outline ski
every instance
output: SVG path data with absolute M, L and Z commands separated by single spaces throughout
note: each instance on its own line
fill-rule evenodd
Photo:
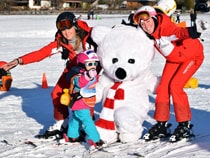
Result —
M 141 158 L 146 157 L 138 152 L 128 152 L 127 155 L 139 157 L 143 157 Z
M 99 149 L 95 149 L 89 150 L 89 149 L 83 152 L 83 157 L 87 158 L 90 157 L 91 157 L 91 155 L 99 151 Z
M 63 133 L 58 130 L 54 130 L 56 131 L 49 131 L 51 132 L 47 131 L 43 134 L 40 134 L 36 135 L 36 138 L 43 139 L 50 139 L 54 138 L 57 139 L 61 139 L 63 135 Z
M 37 145 L 31 141 L 27 140 L 29 141 L 25 141 L 24 144 L 30 145 L 35 148 L 37 147 Z
M 120 142 L 116 142 L 108 145 L 107 146 L 102 148 L 102 149 L 99 150 L 101 151 L 111 153 L 123 151 L 126 149 L 137 147 L 142 143 L 144 143 L 146 142 L 142 139 L 139 140 L 134 142 L 124 143 Z
M 1 140 L 0 142 L 6 145 L 10 146 L 17 147 L 21 145 L 25 145 L 30 146 L 33 148 L 38 148 L 39 146 L 39 148 L 43 146 L 47 145 L 51 144 L 49 145 L 54 145 L 55 140 L 42 140 L 38 139 L 34 138 L 36 139 L 28 139 L 16 141 L 12 141 L 12 143 L 10 139 L 10 141 L 5 139 Z
M 104 152 L 108 152 L 112 153 L 120 151 L 128 147 L 129 145 L 126 143 L 117 142 L 115 143 L 114 143 L 107 145 L 108 146 L 103 148 L 100 150 Z

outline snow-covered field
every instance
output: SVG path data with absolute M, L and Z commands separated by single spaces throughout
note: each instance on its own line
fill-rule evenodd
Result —
M 20 158 L 51 157 L 55 158 L 62 157 L 70 158 L 71 157 L 84 157 L 87 145 L 85 144 L 71 144 L 59 146 L 53 141 L 41 141 L 35 138 L 36 135 L 44 131 L 54 122 L 53 117 L 53 111 L 50 94 L 51 91 L 62 71 L 65 64 L 61 59 L 60 55 L 55 55 L 40 62 L 17 67 L 11 71 L 13 78 L 12 88 L 7 92 L 0 92 L 0 157 Z M 144 156 L 150 158 L 170 158 L 174 157 L 205 158 L 210 157 L 210 127 L 209 123 L 210 119 L 210 60 L 210 29 L 205 31 L 202 36 L 205 53 L 205 59 L 203 64 L 194 76 L 199 80 L 199 87 L 195 89 L 185 89 L 188 94 L 193 116 L 192 122 L 194 125 L 193 129 L 196 136 L 194 140 L 186 142 L 186 141 L 171 144 L 166 141 L 162 142 L 144 142 L 141 140 L 133 144 L 123 145 L 121 150 L 117 147 L 112 149 L 112 153 L 108 153 L 100 151 L 93 154 L 91 157 L 99 158 L 112 157 L 116 158 L 135 157 L 139 157 L 134 155 L 130 155 L 130 153 L 139 153 Z M 0 61 L 9 61 L 28 52 L 38 49 L 52 41 L 56 31 L 55 25 L 56 15 L 19 15 L 14 16 L 0 15 Z M 112 25 L 120 24 L 122 19 L 127 20 L 127 15 L 101 15 L 101 20 L 91 20 L 87 21 L 90 26 L 103 25 L 114 26 Z M 161 75 L 164 59 L 158 53 L 155 57 L 152 69 L 155 74 Z M 144 121 L 145 130 L 150 127 L 154 121 L 152 117 L 154 110 L 154 96 L 149 97 L 152 104 L 148 119 Z M 42 73 L 46 73 L 49 89 L 41 89 Z M 204 19 L 210 24 L 209 12 L 204 14 L 198 14 L 198 19 Z M 176 123 L 173 110 L 171 110 L 171 116 L 172 130 L 176 127 Z M 187 24 L 190 25 L 189 14 L 182 14 L 180 20 L 186 20 Z M 28 140 L 35 143 L 37 147 L 29 144 L 25 144 Z M 86 15 L 83 15 L 84 20 L 86 20 Z

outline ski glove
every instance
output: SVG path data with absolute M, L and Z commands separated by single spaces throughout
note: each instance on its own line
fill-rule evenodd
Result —
M 70 102 L 69 107 L 72 108 L 72 107 L 76 101 L 82 98 L 81 94 L 79 93 L 81 92 L 78 92 L 70 94 L 72 98 Z
M 69 50 L 64 47 L 63 48 L 62 54 L 61 58 L 65 60 L 68 59 L 69 55 Z
M 159 48 L 161 52 L 164 56 L 168 56 L 172 51 L 174 49 L 174 45 L 172 44 L 170 39 L 168 38 L 170 37 L 161 37 L 160 39 L 156 40 L 156 43 Z
M 196 19 L 196 23 L 195 26 L 191 27 L 188 27 L 188 32 L 191 38 L 196 39 L 194 38 L 199 38 L 200 37 L 202 32 L 208 28 L 208 23 L 203 21 L 204 20 L 202 20 L 197 21 Z

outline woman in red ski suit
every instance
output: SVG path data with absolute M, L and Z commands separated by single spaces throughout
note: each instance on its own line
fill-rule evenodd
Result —
M 91 40 L 90 35 L 92 28 L 88 26 L 86 22 L 79 20 L 77 20 L 74 14 L 70 12 L 63 12 L 57 17 L 56 24 L 58 30 L 55 37 L 55 40 L 39 50 L 31 52 L 20 57 L 10 62 L 6 65 L 4 67 L 5 70 L 8 70 L 18 65 L 18 64 L 23 65 L 30 64 L 28 63 L 38 62 L 56 53 L 60 52 L 62 55 L 62 59 L 67 60 L 66 66 L 63 72 L 53 90 L 51 94 L 54 107 L 54 116 L 56 123 L 47 130 L 44 137 L 47 138 L 49 136 L 57 134 L 57 131 L 62 131 L 62 126 L 66 126 L 68 123 L 68 116 L 69 114 L 68 107 L 61 104 L 60 101 L 60 97 L 63 92 L 63 88 L 69 88 L 69 83 L 66 78 L 66 75 L 73 66 L 77 65 L 76 61 L 76 57 L 78 53 L 82 51 L 87 49 L 91 44 L 96 47 L 95 43 Z
M 159 137 L 166 136 L 169 134 L 167 129 L 168 127 L 167 122 L 170 118 L 170 95 L 172 98 L 176 120 L 179 124 L 170 138 L 170 141 L 178 141 L 182 137 L 189 136 L 190 130 L 192 126 L 189 122 L 192 117 L 187 95 L 183 89 L 186 83 L 198 69 L 201 65 L 204 59 L 203 47 L 198 38 L 201 35 L 193 28 L 187 28 L 179 27 L 171 21 L 170 17 L 161 12 L 157 12 L 153 7 L 148 6 L 144 6 L 138 10 L 134 16 L 135 23 L 138 23 L 148 36 L 155 41 L 155 46 L 158 50 L 164 57 L 166 61 L 162 74 L 161 80 L 156 90 L 156 94 L 155 109 L 154 118 L 157 122 L 149 131 L 144 138 L 147 140 L 155 139 Z

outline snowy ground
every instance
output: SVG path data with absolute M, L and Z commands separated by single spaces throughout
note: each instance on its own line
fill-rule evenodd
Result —
M 35 135 L 47 129 L 54 121 L 50 93 L 64 67 L 65 62 L 60 59 L 60 55 L 55 55 L 40 62 L 24 66 L 19 66 L 11 71 L 13 78 L 12 89 L 8 92 L 0 92 L 0 157 L 21 158 L 50 157 L 54 158 L 61 157 L 84 157 L 87 145 L 85 144 L 78 144 L 57 146 L 53 141 L 41 141 L 35 138 Z M 193 141 L 185 142 L 187 141 L 171 144 L 167 142 L 156 142 L 146 143 L 140 140 L 134 144 L 127 144 L 120 152 L 118 147 L 113 149 L 113 153 L 98 152 L 92 155 L 92 157 L 100 158 L 109 157 L 119 158 L 123 157 L 139 157 L 128 154 L 135 152 L 149 158 L 155 158 L 162 157 L 167 158 L 194 157 L 205 158 L 210 157 L 210 127 L 208 122 L 210 119 L 210 80 L 209 76 L 210 70 L 210 30 L 206 30 L 202 37 L 204 39 L 205 59 L 203 65 L 194 76 L 199 80 L 199 87 L 195 89 L 185 89 L 188 94 L 193 116 L 192 122 L 194 125 L 194 132 L 196 137 Z M 22 15 L 16 16 L 0 15 L 0 61 L 9 61 L 17 57 L 26 53 L 40 48 L 54 39 L 54 35 L 56 31 L 55 25 L 56 15 L 39 15 L 27 16 Z M 103 15 L 100 20 L 91 20 L 87 21 L 90 26 L 101 25 L 105 25 L 112 26 L 120 23 L 122 19 L 127 20 L 127 15 Z M 155 74 L 160 75 L 163 68 L 164 60 L 160 55 L 156 55 L 152 68 Z M 144 122 L 145 129 L 150 127 L 154 120 L 151 118 L 154 111 L 154 96 L 150 96 L 151 105 L 152 104 L 148 119 Z M 42 75 L 45 71 L 49 87 L 48 89 L 42 89 L 41 86 Z M 199 19 L 206 19 L 210 25 L 209 13 L 197 15 Z M 172 131 L 176 126 L 173 109 L 171 115 Z M 181 15 L 181 20 L 185 20 L 189 26 L 189 14 Z M 35 143 L 37 147 L 25 144 L 26 141 L 31 141 Z M 83 16 L 86 21 L 86 15 L 83 15 Z

